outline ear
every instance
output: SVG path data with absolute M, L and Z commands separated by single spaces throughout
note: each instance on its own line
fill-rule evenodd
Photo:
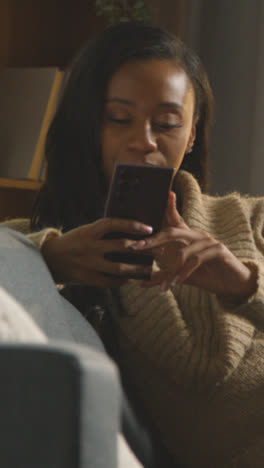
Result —
M 191 153 L 194 143 L 196 135 L 196 125 L 194 122 L 191 129 L 191 131 L 188 142 L 186 149 L 186 154 Z

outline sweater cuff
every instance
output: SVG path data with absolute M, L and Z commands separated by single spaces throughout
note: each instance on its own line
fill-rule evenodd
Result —
M 38 249 L 41 249 L 44 243 L 49 240 L 53 238 L 61 236 L 61 231 L 55 228 L 45 228 L 40 231 L 29 234 L 27 236 L 33 243 Z
M 264 331 L 264 271 L 260 264 L 251 260 L 242 260 L 243 263 L 252 271 L 255 276 L 256 280 L 256 289 L 254 293 L 250 296 L 246 298 L 240 298 L 217 296 L 217 300 L 222 307 L 237 315 L 239 315 L 245 318 L 258 328 Z
M 220 304 L 224 305 L 225 307 L 232 308 L 248 303 L 249 303 L 254 300 L 254 299 L 258 292 L 260 287 L 260 275 L 259 266 L 255 263 L 252 261 L 242 261 L 242 262 L 253 274 L 256 284 L 256 288 L 253 294 L 249 296 L 243 296 L 221 295 L 216 295 L 217 298 Z

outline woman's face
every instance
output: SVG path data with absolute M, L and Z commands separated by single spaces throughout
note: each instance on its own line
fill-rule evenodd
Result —
M 173 61 L 152 59 L 146 61 L 129 61 L 122 65 L 113 75 L 107 87 L 102 130 L 102 152 L 103 168 L 106 179 L 110 181 L 115 162 L 124 162 L 165 166 L 170 166 L 178 170 L 186 152 L 191 149 L 195 138 L 195 125 L 193 117 L 195 100 L 193 89 L 187 76 L 184 71 L 177 67 Z

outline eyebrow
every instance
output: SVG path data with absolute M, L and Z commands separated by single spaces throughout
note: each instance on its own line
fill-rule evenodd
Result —
M 183 106 L 182 105 L 178 103 L 173 101 L 174 102 L 163 102 L 158 105 L 158 107 L 174 107 L 174 108 L 182 110 L 183 108 Z
M 121 98 L 115 97 L 114 98 L 108 99 L 106 99 L 106 103 L 117 102 L 122 104 L 135 105 L 135 103 L 133 101 Z
M 106 99 L 106 103 L 116 102 L 118 103 L 135 106 L 136 105 L 133 101 L 126 99 L 116 97 L 112 97 L 114 98 Z M 174 107 L 174 108 L 182 110 L 183 108 L 184 107 L 180 104 L 176 102 L 172 101 L 173 102 L 167 101 L 169 102 L 163 102 L 159 104 L 158 103 L 158 107 Z

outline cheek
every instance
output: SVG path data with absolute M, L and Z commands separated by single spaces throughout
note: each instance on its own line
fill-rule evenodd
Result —
M 188 141 L 188 135 L 186 131 L 182 130 L 172 137 L 167 137 L 161 139 L 159 144 L 160 150 L 165 157 L 168 165 L 176 168 L 177 170 L 181 164 L 185 154 Z
M 179 169 L 184 158 L 184 152 L 179 152 L 176 146 L 174 149 L 173 153 L 170 154 L 170 156 L 167 161 L 168 165 L 168 166 L 173 167 L 177 170 Z

